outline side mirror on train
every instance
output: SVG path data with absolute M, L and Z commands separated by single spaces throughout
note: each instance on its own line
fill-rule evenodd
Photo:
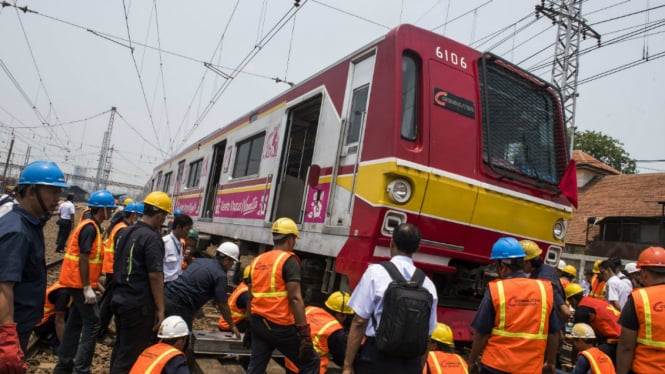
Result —
M 309 166 L 309 169 L 307 179 L 307 184 L 311 189 L 319 184 L 319 180 L 321 169 L 319 165 L 313 164 Z

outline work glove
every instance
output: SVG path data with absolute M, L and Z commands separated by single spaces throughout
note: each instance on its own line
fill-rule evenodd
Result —
M 92 288 L 91 286 L 85 286 L 83 289 L 83 293 L 85 301 L 84 300 L 85 304 L 93 304 L 97 303 L 97 297 L 96 293 Z
M 20 346 L 18 335 L 16 329 L 16 323 L 6 323 L 4 324 L 0 324 L 0 373 L 8 373 L 12 374 L 17 373 L 21 374 L 26 373 L 28 368 L 25 362 L 24 354 Z
M 313 356 L 314 352 L 311 336 L 310 324 L 303 324 L 301 325 L 296 325 L 300 339 L 300 342 L 298 358 L 302 361 L 305 362 L 309 361 Z

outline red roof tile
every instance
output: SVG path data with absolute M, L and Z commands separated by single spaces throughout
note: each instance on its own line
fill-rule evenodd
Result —
M 586 167 L 591 168 L 598 172 L 602 174 L 613 174 L 617 175 L 622 173 L 621 172 L 610 166 L 602 162 L 590 155 L 580 150 L 574 150 L 572 157 L 576 162 L 577 168 L 584 168 Z

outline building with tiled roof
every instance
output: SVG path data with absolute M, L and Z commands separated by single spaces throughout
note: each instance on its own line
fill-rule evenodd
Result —
M 585 153 L 580 151 L 574 151 L 574 157 L 578 166 L 578 208 L 574 211 L 573 218 L 568 227 L 567 242 L 567 252 L 602 257 L 617 256 L 625 260 L 636 260 L 641 250 L 652 245 L 665 246 L 665 173 L 633 174 L 622 174 Z

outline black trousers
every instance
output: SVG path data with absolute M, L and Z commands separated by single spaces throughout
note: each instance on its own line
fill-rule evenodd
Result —
M 59 228 L 56 240 L 56 251 L 64 251 L 68 239 L 72 229 L 72 221 L 70 220 L 59 219 Z
M 100 327 L 98 336 L 101 340 L 108 332 L 108 327 L 110 323 L 113 313 L 111 309 L 111 305 L 112 293 L 114 288 L 113 277 L 113 273 L 106 273 L 106 281 L 104 285 L 105 290 L 99 303 L 100 313 Z
M 421 356 L 410 358 L 398 357 L 386 355 L 380 352 L 376 346 L 375 341 L 373 337 L 367 337 L 365 344 L 361 347 L 359 352 L 354 361 L 354 370 L 356 374 L 384 374 L 389 373 L 412 374 L 418 374 L 422 373 L 422 367 Z
M 127 309 L 117 304 L 112 304 L 112 308 L 114 312 L 116 324 L 116 340 L 112 351 L 110 373 L 128 373 L 143 350 L 157 342 L 156 333 L 152 331 L 155 321 L 155 308 L 146 306 Z

